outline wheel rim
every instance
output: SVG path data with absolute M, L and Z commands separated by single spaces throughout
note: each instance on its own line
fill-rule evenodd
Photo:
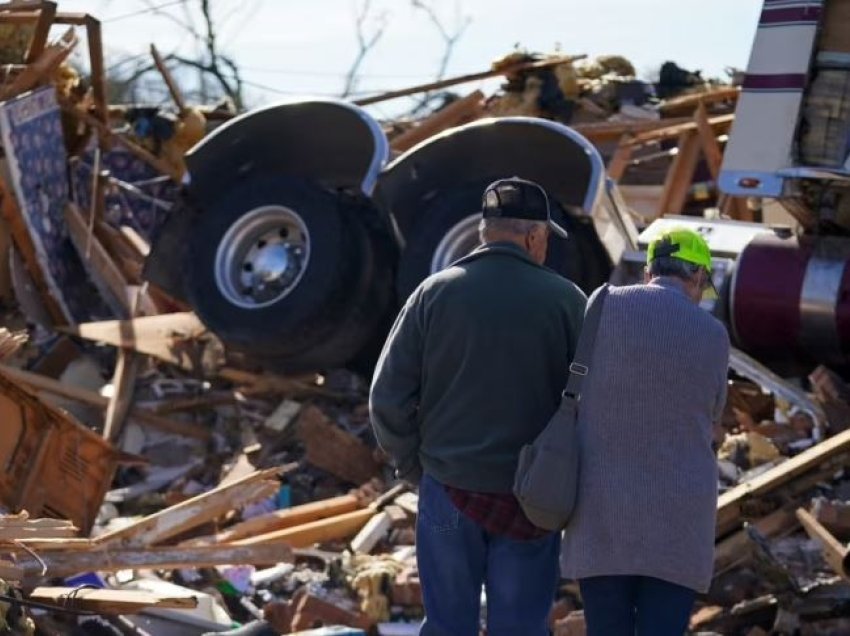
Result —
M 453 226 L 444 236 L 436 247 L 432 259 L 430 273 L 435 273 L 444 269 L 459 259 L 467 255 L 480 244 L 478 227 L 481 219 L 481 213 L 476 213 L 468 216 Z
M 221 294 L 232 304 L 248 309 L 258 309 L 271 305 L 285 297 L 297 287 L 309 263 L 310 253 L 309 233 L 301 216 L 291 209 L 283 206 L 263 206 L 250 211 L 230 227 L 218 247 L 214 267 L 216 284 Z

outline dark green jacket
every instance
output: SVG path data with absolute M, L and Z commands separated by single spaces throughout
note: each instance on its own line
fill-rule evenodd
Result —
M 377 366 L 370 395 L 371 418 L 379 444 L 393 458 L 400 476 L 415 481 L 423 470 L 443 484 L 480 492 L 510 492 L 520 448 L 538 435 L 557 408 L 584 315 L 586 296 L 573 284 L 547 268 L 537 265 L 521 248 L 510 243 L 490 243 L 479 248 L 464 260 L 424 281 L 408 299 L 393 326 Z

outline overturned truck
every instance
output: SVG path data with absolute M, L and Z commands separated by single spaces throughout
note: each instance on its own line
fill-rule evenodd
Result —
M 593 145 L 570 128 L 547 120 L 519 117 L 482 120 L 438 134 L 391 161 L 388 142 L 379 124 L 360 108 L 340 100 L 310 100 L 282 103 L 245 114 L 214 131 L 187 155 L 188 174 L 180 207 L 161 230 L 148 263 L 148 277 L 190 304 L 205 324 L 227 344 L 235 356 L 270 369 L 290 372 L 315 371 L 347 365 L 366 370 L 373 362 L 400 302 L 428 275 L 449 265 L 477 246 L 481 195 L 488 182 L 507 176 L 519 176 L 539 182 L 548 192 L 556 219 L 571 232 L 568 241 L 552 239 L 547 265 L 588 291 L 608 280 L 622 254 L 637 247 L 637 234 L 613 184 L 606 177 L 603 161 Z

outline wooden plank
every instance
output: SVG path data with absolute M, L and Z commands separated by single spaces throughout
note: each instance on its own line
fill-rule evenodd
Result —
M 293 553 L 284 542 L 270 541 L 262 545 L 228 546 L 162 547 L 153 547 L 119 550 L 102 549 L 74 552 L 60 551 L 38 553 L 47 570 L 46 577 L 66 577 L 86 572 L 116 572 L 122 570 L 172 569 L 214 567 L 222 565 L 268 565 L 293 561 Z M 41 578 L 42 564 L 38 559 L 21 557 L 19 564 L 31 579 Z
M 124 237 L 126 243 L 132 247 L 140 259 L 147 258 L 150 252 L 150 245 L 134 228 L 123 225 L 119 229 L 120 234 Z
M 390 143 L 392 149 L 401 152 L 408 150 L 417 144 L 444 130 L 457 125 L 466 120 L 480 117 L 484 112 L 483 103 L 484 95 L 479 89 L 469 95 L 453 102 L 430 116 L 419 122 L 416 126 L 392 139 Z
M 117 320 L 86 323 L 65 329 L 66 333 L 88 340 L 106 343 L 118 347 L 128 348 L 140 353 L 148 355 L 188 370 L 195 370 L 196 362 L 185 347 L 181 347 L 181 343 L 210 336 L 207 329 L 194 313 L 190 312 L 144 317 L 127 320 Z
M 293 527 L 235 541 L 227 544 L 238 546 L 254 546 L 270 544 L 283 543 L 294 548 L 305 548 L 317 543 L 345 540 L 357 534 L 378 511 L 372 508 L 366 508 L 319 520 Z
M 132 351 L 125 349 L 119 349 L 112 381 L 112 395 L 109 399 L 105 414 L 103 436 L 107 441 L 113 442 L 119 438 L 124 422 L 132 406 L 135 384 L 141 360 Z
M 638 134 L 668 128 L 675 125 L 686 124 L 692 121 L 692 117 L 682 117 L 657 120 L 642 120 L 618 122 L 602 122 L 580 123 L 570 126 L 592 142 L 598 144 L 620 140 L 625 136 L 632 138 Z
M 678 214 L 682 213 L 693 180 L 693 176 L 700 156 L 700 140 L 695 130 L 689 130 L 680 134 L 678 151 L 667 174 L 659 205 L 657 216 L 662 216 L 666 214 Z
M 211 521 L 240 506 L 270 497 L 280 489 L 280 483 L 275 478 L 295 466 L 257 471 L 240 479 L 202 494 L 143 518 L 127 527 L 99 536 L 93 541 L 97 545 L 113 547 L 124 547 L 154 545 Z
M 84 404 L 106 409 L 109 403 L 109 399 L 95 392 L 68 385 L 49 377 L 0 364 L 0 375 L 4 375 L 33 389 L 68 398 Z M 129 417 L 141 425 L 148 426 L 170 433 L 186 436 L 205 441 L 211 439 L 211 434 L 208 428 L 189 422 L 183 422 L 166 418 L 149 410 L 134 407 L 130 412 Z
M 721 88 L 695 94 L 685 95 L 666 100 L 660 104 L 660 109 L 664 116 L 679 114 L 687 115 L 694 111 L 700 105 L 706 105 L 724 101 L 737 101 L 741 91 L 740 87 L 729 87 L 727 88 Z
M 77 43 L 77 39 L 73 28 L 69 28 L 57 42 L 46 47 L 37 61 L 31 64 L 8 85 L 0 89 L 0 102 L 26 92 L 48 81 L 56 70 L 70 55 Z
M 350 546 L 352 551 L 357 554 L 369 554 L 382 539 L 386 537 L 393 525 L 393 520 L 389 513 L 382 511 L 373 516 L 351 541 Z
M 296 435 L 306 448 L 305 460 L 312 465 L 356 485 L 361 485 L 380 475 L 380 465 L 376 460 L 372 449 L 353 435 L 343 430 L 332 422 L 320 409 L 311 405 L 302 409 L 296 423 Z
M 809 536 L 820 544 L 825 560 L 837 575 L 846 581 L 850 583 L 850 574 L 846 567 L 846 561 L 848 554 L 848 548 L 834 537 L 827 529 L 804 508 L 798 508 L 796 513 L 797 518 Z
M 199 603 L 196 596 L 167 596 L 134 590 L 100 589 L 83 589 L 72 587 L 37 587 L 26 598 L 43 603 L 53 604 L 64 609 L 91 611 L 100 614 L 134 614 L 146 609 L 195 609 Z
M 155 45 L 151 43 L 150 48 L 150 52 L 153 58 L 155 65 L 162 77 L 176 106 L 179 113 L 184 113 L 187 109 L 186 103 L 172 75 L 158 51 Z
M 43 54 L 48 40 L 49 32 L 57 13 L 57 6 L 56 2 L 44 2 L 38 16 L 34 33 L 31 39 L 28 51 L 25 60 L 27 64 L 33 63 Z
M 185 545 L 193 545 L 217 543 L 228 543 L 249 537 L 262 535 L 275 531 L 293 527 L 357 510 L 360 506 L 358 498 L 351 494 L 309 503 L 283 510 L 279 510 L 243 521 L 213 536 L 188 541 Z
M 72 526 L 70 527 L 47 527 L 39 528 L 17 527 L 0 527 L 0 541 L 10 541 L 28 539 L 47 539 L 72 538 L 76 536 L 78 530 Z
M 0 579 L 7 581 L 21 582 L 25 577 L 24 569 L 17 566 L 14 562 L 6 560 L 0 560 Z
M 98 290 L 114 311 L 123 317 L 129 317 L 131 312 L 126 299 L 125 289 L 128 283 L 120 269 L 116 266 L 109 254 L 97 237 L 89 232 L 89 226 L 78 207 L 73 203 L 69 202 L 66 207 L 66 212 L 65 216 L 70 237 L 90 277 Z
M 482 72 L 455 77 L 410 87 L 404 89 L 386 92 L 375 96 L 354 101 L 355 105 L 364 106 L 403 97 L 442 89 L 452 86 L 488 78 L 514 74 L 537 69 L 551 68 L 564 64 L 569 64 L 587 58 L 586 54 L 575 56 L 565 56 L 533 62 L 524 62 Z
M 739 485 L 718 497 L 718 534 L 722 535 L 740 525 L 743 505 L 750 499 L 763 496 L 806 474 L 823 468 L 827 461 L 850 451 L 850 429 L 832 437 L 783 462 L 752 479 Z

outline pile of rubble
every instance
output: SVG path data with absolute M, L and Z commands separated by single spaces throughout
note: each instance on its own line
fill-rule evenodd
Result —
M 5 468 L 0 484 L 0 625 L 20 634 L 205 634 L 244 626 L 242 634 L 416 634 L 423 612 L 413 532 L 417 501 L 413 487 L 392 483 L 392 472 L 375 446 L 368 419 L 366 380 L 349 370 L 289 377 L 266 372 L 245 356 L 234 356 L 183 302 L 150 282 L 146 270 L 153 237 L 168 215 L 186 167 L 182 155 L 209 127 L 210 111 L 187 106 L 155 49 L 151 52 L 175 101 L 175 113 L 111 107 L 106 102 L 100 25 L 92 16 L 58 13 L 54 2 L 0 4 L 0 131 L 4 150 L 0 175 L 0 298 L 4 303 L 0 334 L 0 457 Z M 808 378 L 812 396 L 736 353 L 726 416 L 715 438 L 721 475 L 715 584 L 692 617 L 694 634 L 847 634 L 850 603 L 850 476 L 843 472 L 850 455 L 850 390 L 835 372 L 820 368 Z M 610 157 L 609 174 L 618 180 L 677 143 L 681 149 L 657 210 L 682 209 L 702 150 L 712 175 L 720 168 L 717 135 L 729 130 L 737 88 L 708 85 L 699 76 L 668 65 L 655 87 L 638 81 L 629 61 L 614 56 L 580 64 L 580 57 L 521 55 L 509 56 L 478 77 L 502 75 L 507 81 L 500 94 L 462 96 L 422 121 L 387 124 L 392 150 L 398 154 L 440 131 L 484 116 L 525 114 L 571 123 Z M 553 631 L 563 636 L 584 634 L 579 589 L 571 582 L 561 588 L 552 616 Z M 49 42 L 54 24 L 82 27 L 87 35 L 92 76 L 84 79 L 65 63 L 78 40 L 74 28 Z M 390 97 L 452 85 L 449 81 L 391 93 Z

